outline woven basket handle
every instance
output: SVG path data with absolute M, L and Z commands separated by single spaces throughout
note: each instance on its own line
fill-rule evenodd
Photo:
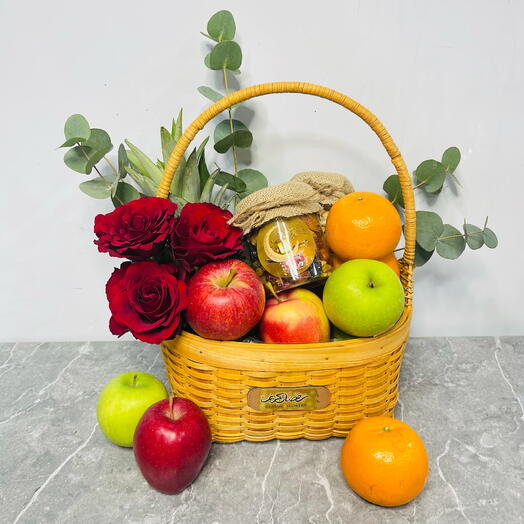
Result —
M 358 116 L 371 127 L 378 137 L 389 155 L 399 177 L 404 201 L 405 221 L 405 247 L 401 265 L 401 277 L 406 293 L 406 305 L 411 306 L 413 264 L 414 260 L 416 229 L 414 196 L 409 174 L 404 161 L 396 145 L 383 125 L 373 113 L 346 95 L 325 87 L 307 83 L 297 82 L 274 82 L 247 87 L 237 91 L 223 98 L 212 105 L 198 116 L 185 131 L 173 150 L 167 163 L 156 195 L 165 199 L 168 195 L 172 179 L 182 157 L 195 136 L 209 121 L 222 112 L 236 104 L 252 98 L 268 94 L 279 93 L 301 93 L 315 96 L 329 100 L 346 108 Z

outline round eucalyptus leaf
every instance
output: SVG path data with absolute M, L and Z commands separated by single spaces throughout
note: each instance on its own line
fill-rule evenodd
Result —
M 446 171 L 443 165 L 435 160 L 425 160 L 417 168 L 415 172 L 415 176 L 418 181 L 424 183 L 423 187 L 428 192 L 435 193 L 441 190 L 446 176 Z
M 260 172 L 256 170 L 250 169 L 243 169 L 238 172 L 238 177 L 244 181 L 246 186 L 245 190 L 239 193 L 239 198 L 244 198 L 250 194 L 255 192 L 268 186 L 268 181 L 266 177 Z
M 113 147 L 111 140 L 107 132 L 101 129 L 93 128 L 90 131 L 90 137 L 83 145 L 90 147 L 95 150 L 99 152 L 103 152 L 103 156 L 104 155 L 111 151 Z
M 416 241 L 421 247 L 427 251 L 431 251 L 435 249 L 436 242 L 443 230 L 443 222 L 439 215 L 430 211 L 416 211 Z
M 79 114 L 74 114 L 69 117 L 66 121 L 64 127 L 64 134 L 67 141 L 66 144 L 68 145 L 72 145 L 77 142 L 82 142 L 88 140 L 91 132 L 90 127 L 88 122 L 84 116 Z M 72 140 L 76 141 L 71 144 L 68 143 Z
M 220 153 L 225 153 L 233 146 L 240 148 L 247 148 L 251 145 L 253 138 L 252 134 L 248 131 L 236 131 L 229 135 L 214 145 L 215 150 Z
M 209 67 L 213 70 L 219 70 L 223 69 L 234 70 L 238 69 L 241 65 L 242 61 L 242 53 L 240 47 L 236 42 L 230 41 L 224 41 L 217 44 L 210 53 L 209 62 Z
M 465 248 L 466 243 L 464 238 L 458 229 L 448 224 L 444 224 L 443 230 L 436 243 L 436 252 L 442 257 L 448 259 L 456 259 L 461 255 Z
M 461 155 L 460 151 L 457 147 L 453 146 L 444 151 L 442 158 L 442 163 L 446 171 L 450 173 L 454 172 L 459 164 L 461 159 Z
M 212 69 L 210 61 L 211 53 L 211 52 L 205 56 L 204 61 L 205 66 L 209 68 L 210 69 Z
M 83 182 L 79 185 L 80 190 L 89 196 L 94 198 L 101 199 L 109 198 L 111 195 L 111 184 L 100 178 L 95 178 L 95 179 Z
M 139 192 L 135 187 L 130 184 L 121 181 L 121 182 L 112 185 L 116 186 L 116 193 L 112 196 L 112 200 L 115 206 L 116 207 L 137 199 L 141 196 Z
M 249 130 L 240 120 L 232 119 L 231 124 L 229 119 L 224 119 L 215 127 L 213 138 L 215 143 L 223 139 L 235 131 L 244 130 Z
M 220 171 L 217 175 L 215 179 L 215 184 L 219 185 L 223 187 L 227 186 L 227 188 L 237 193 L 241 193 L 246 191 L 246 183 L 241 178 L 226 172 Z
M 416 267 L 420 267 L 422 266 L 430 259 L 434 252 L 434 250 L 428 251 L 424 249 L 417 243 L 415 245 L 415 254 L 414 263 Z
M 232 13 L 226 10 L 221 10 L 213 15 L 209 20 L 207 26 L 208 35 L 215 41 L 219 42 L 232 40 L 234 38 L 236 30 L 236 25 Z
M 383 189 L 388 196 L 390 201 L 394 204 L 396 204 L 403 208 L 404 208 L 404 202 L 400 182 L 398 175 L 390 175 L 386 180 L 383 185 Z
M 484 245 L 483 232 L 480 228 L 474 225 L 465 223 L 463 227 L 466 237 L 465 239 L 467 244 L 470 249 L 475 250 L 480 248 Z
M 64 161 L 67 166 L 71 169 L 77 172 L 84 174 L 90 174 L 93 166 L 89 166 L 89 160 L 95 152 L 92 148 L 84 146 L 76 146 L 66 152 L 64 156 Z
M 484 242 L 487 247 L 492 249 L 497 247 L 498 244 L 498 240 L 496 235 L 491 229 L 487 228 L 485 228 L 483 234 L 483 238 Z

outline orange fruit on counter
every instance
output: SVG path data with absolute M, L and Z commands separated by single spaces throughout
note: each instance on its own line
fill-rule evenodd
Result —
M 326 236 L 329 247 L 340 259 L 380 259 L 386 256 L 394 250 L 400 239 L 402 228 L 400 216 L 392 203 L 384 197 L 378 194 L 369 192 L 353 192 L 336 201 L 328 213 L 326 228 Z
M 423 441 L 415 431 L 402 421 L 382 416 L 365 418 L 355 425 L 348 435 L 342 447 L 341 465 L 344 476 L 350 487 L 365 500 L 381 506 L 397 506 L 405 504 L 415 498 L 424 488 L 428 473 L 428 459 Z
M 393 252 L 380 259 L 378 260 L 386 264 L 400 277 L 400 265 L 398 260 L 395 256 Z

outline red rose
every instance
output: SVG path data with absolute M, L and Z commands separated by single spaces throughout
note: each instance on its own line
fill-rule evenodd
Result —
M 173 337 L 180 323 L 180 312 L 187 307 L 187 291 L 186 284 L 175 276 L 177 269 L 175 265 L 161 265 L 154 261 L 143 261 L 134 263 L 124 262 L 120 268 L 116 268 L 106 285 L 106 293 L 112 315 L 109 324 L 110 331 L 115 335 L 120 336 L 129 331 L 138 339 L 153 344 L 158 344 L 162 341 Z
M 175 260 L 179 261 L 187 268 L 191 268 L 213 261 L 223 259 L 235 254 L 242 249 L 241 237 L 243 232 L 240 228 L 227 224 L 232 217 L 230 212 L 210 203 L 187 203 L 183 208 L 173 230 L 170 240 L 172 252 Z
M 98 239 L 94 241 L 100 252 L 108 252 L 111 256 L 125 258 L 132 260 L 144 260 L 156 254 L 161 250 L 173 228 L 175 221 L 174 214 L 177 208 L 176 204 L 166 199 L 154 197 L 145 197 L 129 202 L 117 208 L 112 212 L 104 215 L 100 214 L 95 217 L 94 231 Z

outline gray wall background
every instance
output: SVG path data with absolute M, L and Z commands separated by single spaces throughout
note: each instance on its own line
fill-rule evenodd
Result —
M 69 114 L 80 112 L 95 126 L 108 130 L 115 145 L 127 137 L 152 156 L 159 155 L 159 125 L 166 125 L 182 106 L 188 124 L 208 103 L 195 89 L 200 85 L 219 85 L 215 75 L 202 65 L 208 44 L 201 34 L 210 15 L 221 8 L 233 11 L 244 56 L 240 85 L 282 80 L 300 80 L 327 85 L 353 97 L 379 115 L 400 148 L 411 171 L 424 159 L 438 157 L 450 144 L 459 146 L 464 157 L 457 173 L 463 187 L 445 187 L 439 203 L 430 203 L 419 193 L 418 207 L 438 210 L 449 223 L 460 226 L 464 219 L 481 226 L 487 214 L 501 244 L 497 250 L 467 251 L 457 262 L 435 258 L 416 273 L 413 336 L 523 334 L 522 294 L 524 290 L 523 261 L 522 131 L 524 79 L 523 61 L 524 37 L 519 25 L 524 16 L 524 2 L 454 1 L 294 1 L 286 2 L 204 1 L 186 4 L 173 1 L 132 2 L 92 0 L 86 5 L 56 0 L 37 2 L 0 0 L 0 97 L 2 161 L 0 290 L 1 294 L 0 340 L 110 340 L 104 285 L 117 261 L 97 252 L 91 240 L 94 215 L 112 210 L 111 202 L 90 199 L 76 188 L 85 178 L 68 170 L 62 162 L 63 151 L 54 149 L 62 142 L 62 125 Z M 251 167 L 262 170 L 276 184 L 303 170 L 331 170 L 346 174 L 359 190 L 380 191 L 384 178 L 393 172 L 389 160 L 372 132 L 354 116 L 327 102 L 295 95 L 277 96 L 250 101 L 242 110 L 256 138 Z

